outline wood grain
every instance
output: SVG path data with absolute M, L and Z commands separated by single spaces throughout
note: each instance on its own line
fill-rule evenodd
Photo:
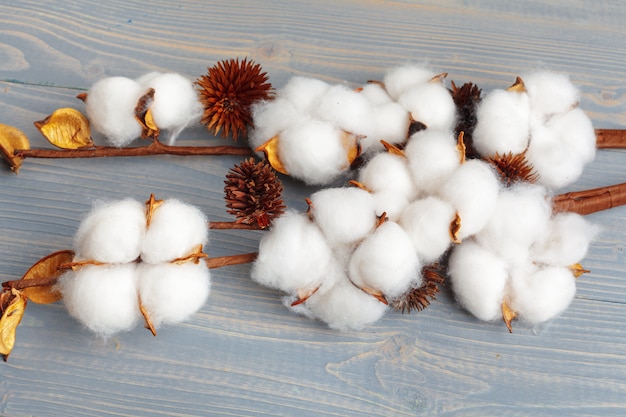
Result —
M 576 300 L 563 315 L 537 329 L 517 322 L 511 335 L 501 323 L 481 323 L 458 308 L 448 288 L 426 311 L 409 315 L 392 313 L 364 331 L 340 333 L 286 311 L 277 292 L 256 286 L 249 278 L 249 265 L 233 266 L 212 271 L 213 284 L 209 301 L 188 323 L 162 328 L 156 338 L 140 328 L 102 341 L 69 317 L 62 305 L 29 305 L 10 362 L 0 364 L 0 415 L 5 416 L 344 416 L 554 416 L 617 416 L 626 414 L 626 283 L 626 207 L 589 216 L 604 228 L 583 263 L 592 273 L 579 278 Z M 486 91 L 511 84 L 516 76 L 541 67 L 569 73 L 582 92 L 581 105 L 599 128 L 626 128 L 626 30 L 626 5 L 620 2 L 566 1 L 499 2 L 495 1 L 284 1 L 102 1 L 63 2 L 27 0 L 0 4 L 0 122 L 22 128 L 34 146 L 48 147 L 32 124 L 61 106 L 84 108 L 74 96 L 102 77 L 111 75 L 136 76 L 152 70 L 179 72 L 195 78 L 220 59 L 247 56 L 261 63 L 277 88 L 293 75 L 302 74 L 354 85 L 381 77 L 387 68 L 407 62 L 427 62 L 457 82 L 474 81 Z M 214 221 L 230 221 L 223 204 L 223 177 L 240 157 L 159 157 L 88 160 L 26 160 L 18 176 L 0 167 L 0 278 L 17 279 L 40 257 L 71 246 L 73 233 L 95 199 L 177 197 L 200 207 Z M 626 181 L 624 151 L 602 150 L 580 180 L 563 191 L 592 188 Z M 215 256 L 255 251 L 262 232 L 213 230 L 208 252 Z M 315 190 L 286 178 L 286 201 L 291 208 L 305 209 L 304 198 Z M 185 131 L 181 145 L 225 144 L 199 126 Z

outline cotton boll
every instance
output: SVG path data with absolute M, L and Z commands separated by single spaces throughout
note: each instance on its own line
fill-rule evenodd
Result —
M 150 108 L 154 122 L 159 128 L 170 132 L 169 144 L 173 144 L 180 132 L 191 123 L 199 120 L 203 110 L 196 91 L 191 81 L 182 75 L 175 73 L 155 74 L 151 73 L 145 78 L 141 80 L 143 89 L 154 88 L 155 92 L 154 101 Z
M 305 116 L 300 115 L 293 104 L 285 98 L 275 98 L 274 100 L 257 102 L 252 105 L 252 110 L 253 128 L 250 132 L 248 139 L 251 148 L 256 149 L 267 141 L 280 133 L 288 127 L 293 125 L 297 125 Z
M 140 97 L 145 92 L 137 82 L 131 79 L 123 77 L 108 77 L 97 82 L 88 90 L 86 102 L 86 114 L 94 130 L 104 135 L 109 143 L 118 147 L 125 146 L 141 135 L 142 129 L 135 117 L 135 108 Z
M 326 292 L 313 294 L 306 302 L 306 306 L 313 315 L 320 320 L 328 324 L 330 328 L 344 331 L 353 330 L 361 330 L 366 326 L 375 322 L 381 318 L 387 310 L 387 306 L 374 297 L 357 288 L 344 276 L 343 279 L 338 280 L 334 286 Z
M 205 245 L 208 240 L 208 228 L 206 216 L 197 208 L 174 199 L 166 200 L 154 210 L 150 224 L 146 232 L 142 247 L 141 257 L 142 261 L 153 264 L 167 262 L 190 255 L 198 245 Z
M 483 99 L 477 110 L 477 122 L 473 134 L 473 145 L 482 156 L 494 156 L 497 152 L 501 155 L 510 152 L 514 154 L 523 152 L 528 145 L 530 120 L 530 110 L 528 94 L 521 92 L 498 90 L 494 90 Z
M 461 221 L 461 226 L 457 236 L 460 241 L 480 231 L 489 220 L 495 208 L 500 188 L 499 182 L 495 174 L 488 164 L 479 160 L 468 160 L 457 169 L 443 186 L 440 192 L 441 197 L 452 204 L 459 214 Z
M 333 124 L 346 131 L 356 134 L 362 134 L 371 130 L 373 114 L 373 106 L 363 95 L 343 85 L 334 85 L 327 89 L 323 95 L 313 104 L 313 117 Z
M 524 268 L 513 271 L 511 275 L 511 287 L 509 291 L 510 306 L 518 315 L 520 319 L 536 324 L 544 322 L 565 311 L 573 299 L 576 291 L 575 279 L 571 271 L 564 267 L 546 267 L 534 271 Z
M 375 209 L 375 201 L 370 193 L 360 188 L 351 187 L 349 188 L 330 188 L 321 190 L 311 195 L 311 215 L 326 237 L 330 245 L 351 245 L 364 238 L 373 231 L 377 221 Z
M 135 81 L 141 85 L 144 86 L 153 79 L 163 74 L 160 72 L 154 71 L 142 75 L 136 78 Z
M 94 260 L 100 262 L 112 264 L 133 262 L 139 257 L 146 228 L 146 206 L 132 199 L 126 199 L 119 201 L 97 204 L 81 223 L 75 235 L 74 242 L 76 253 L 76 258 L 82 260 Z
M 400 217 L 406 208 L 411 202 L 407 197 L 392 190 L 383 190 L 372 193 L 375 203 L 375 212 L 377 216 L 381 216 L 384 212 L 388 220 L 394 221 L 398 221 Z
M 448 179 L 452 173 L 456 171 L 460 165 L 461 156 L 457 146 L 457 142 L 452 133 L 445 131 L 427 129 L 418 132 L 412 135 L 404 151 L 407 159 L 409 168 L 413 176 L 414 181 L 418 190 L 431 194 L 439 190 Z
M 319 185 L 326 184 L 335 179 L 349 167 L 348 155 L 342 141 L 345 133 L 331 124 L 315 120 L 308 120 L 296 125 L 292 125 L 280 134 L 280 138 L 278 142 L 278 153 L 285 168 L 290 175 L 311 185 Z
M 528 259 L 531 246 L 545 237 L 549 228 L 549 224 L 551 213 L 551 207 L 545 188 L 540 186 L 524 184 L 501 192 L 494 210 L 488 222 L 482 230 L 476 234 L 477 241 L 486 248 L 509 262 L 522 262 Z
M 366 136 L 359 142 L 364 153 L 372 154 L 383 151 L 384 147 L 380 141 L 384 140 L 389 143 L 394 144 L 404 143 L 406 141 L 410 123 L 409 113 L 402 106 L 394 102 L 376 106 L 373 110 L 371 117 L 371 122 L 368 131 L 363 130 L 362 134 Z
M 403 294 L 412 286 L 420 287 L 421 282 L 420 271 L 421 267 L 419 259 L 411 244 L 411 240 L 405 231 L 396 222 L 388 221 L 381 225 L 359 245 L 352 255 L 348 265 L 348 273 L 351 280 L 354 284 L 363 289 L 367 288 L 380 291 L 388 298 L 394 298 Z
M 327 273 L 333 262 L 333 253 L 323 234 L 317 225 L 310 221 L 306 214 L 289 211 L 274 221 L 270 230 L 264 234 L 259 245 L 259 254 L 252 268 L 251 276 L 253 280 L 265 286 L 291 293 L 301 289 L 316 289 L 326 277 Z
M 426 125 L 429 129 L 448 130 L 452 130 L 456 123 L 456 107 L 450 91 L 441 83 L 434 81 L 412 87 L 398 97 L 398 103 L 410 112 L 414 120 L 418 121 Z
M 598 233 L 598 227 L 591 224 L 581 215 L 574 213 L 559 213 L 551 219 L 547 236 L 541 241 L 534 246 L 531 256 L 534 262 L 556 266 L 571 266 L 581 261 L 586 254 L 590 243 Z
M 314 105 L 326 92 L 331 86 L 327 83 L 318 79 L 308 77 L 296 76 L 297 77 L 292 77 L 284 87 L 277 92 L 277 97 L 284 98 L 293 104 L 299 114 L 309 114 Z
M 585 164 L 590 162 L 595 158 L 596 148 L 596 139 L 595 130 L 590 119 L 581 108 L 576 108 L 564 114 L 555 116 L 546 123 L 546 127 L 558 138 L 575 152 Z
M 358 181 L 366 187 L 370 192 L 392 191 L 409 199 L 413 199 L 417 193 L 416 188 L 407 164 L 407 159 L 402 156 L 386 152 L 377 154 L 371 159 L 367 163 L 359 172 Z
M 385 88 L 392 99 L 397 101 L 401 94 L 414 86 L 429 82 L 436 74 L 430 70 L 417 65 L 405 65 L 389 70 L 384 77 L 384 82 Z
M 565 113 L 574 107 L 580 101 L 580 94 L 578 90 L 571 82 L 567 74 L 546 71 L 542 71 L 523 76 L 524 85 L 528 93 L 530 101 L 531 110 L 543 119 L 547 118 L 554 114 Z
M 579 155 L 569 146 L 554 135 L 554 133 L 544 126 L 534 126 L 532 133 L 532 138 L 526 154 L 526 159 L 533 168 L 539 175 L 537 183 L 553 189 L 557 189 L 572 183 L 578 179 L 583 172 L 584 164 Z
M 364 85 L 361 89 L 360 94 L 368 100 L 373 106 L 378 106 L 394 102 L 389 95 L 385 89 L 383 85 L 377 82 L 371 82 Z
M 487 321 L 495 320 L 501 318 L 501 305 L 504 299 L 508 276 L 507 263 L 479 245 L 473 240 L 467 240 L 455 247 L 451 255 L 448 266 L 448 272 L 451 278 L 452 287 L 457 300 L 463 307 L 480 320 Z
M 184 321 L 199 310 L 206 303 L 210 290 L 210 272 L 205 262 L 197 263 L 187 262 L 183 264 L 154 264 L 140 263 L 137 268 L 137 284 L 142 304 L 156 328 L 163 324 L 172 324 Z
M 59 278 L 59 288 L 63 296 L 64 303 L 70 315 L 78 320 L 91 330 L 105 337 L 117 332 L 130 330 L 137 324 L 141 317 L 138 305 L 138 300 L 135 276 L 136 269 L 135 262 L 121 265 L 107 265 L 103 266 L 87 265 L 75 271 L 67 272 Z
M 409 204 L 402 214 L 399 220 L 399 224 L 403 227 L 410 239 L 412 244 L 421 260 L 425 263 L 432 263 L 441 257 L 451 244 L 451 239 L 450 226 L 455 217 L 456 212 L 454 208 L 451 204 L 436 197 L 431 196 L 422 199 L 416 200 Z

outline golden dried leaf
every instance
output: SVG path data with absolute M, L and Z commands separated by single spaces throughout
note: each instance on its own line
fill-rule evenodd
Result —
M 156 329 L 150 316 L 143 304 L 139 295 L 138 297 L 138 305 L 140 312 L 142 315 L 144 319 L 145 323 L 144 327 L 149 330 L 152 334 L 153 336 L 157 336 L 157 334 Z
M 354 180 L 349 180 L 348 183 L 350 185 L 359 188 L 363 190 L 371 193 L 372 191 L 362 183 L 358 181 Z
M 255 151 L 264 153 L 266 158 L 269 163 L 276 171 L 289 176 L 289 173 L 285 167 L 280 159 L 278 147 L 279 139 L 279 135 L 273 137 L 255 149 Z
M 10 293 L 2 293 L 3 297 L 0 299 L 4 305 L 0 305 L 2 312 L 0 319 L 0 354 L 4 355 L 4 360 L 7 360 L 14 346 L 16 330 L 24 314 L 27 303 L 27 299 L 23 296 L 19 290 L 12 289 Z
M 0 124 L 0 153 L 4 159 L 8 162 L 12 171 L 16 173 L 18 172 L 24 158 L 22 157 L 14 155 L 16 150 L 25 150 L 30 149 L 30 144 L 28 139 L 22 131 L 12 126 Z
M 361 154 L 361 147 L 359 143 L 360 139 L 364 137 L 362 136 L 353 134 L 344 130 L 341 140 L 347 156 L 348 166 L 352 164 Z
M 503 301 L 501 305 L 502 316 L 503 320 L 507 327 L 510 333 L 512 333 L 512 321 L 517 318 L 517 313 L 513 310 L 510 307 L 506 302 L 507 301 Z
M 49 278 L 55 278 L 59 276 L 64 272 L 61 266 L 71 263 L 74 257 L 74 252 L 70 250 L 63 250 L 48 255 L 37 262 L 23 275 L 22 280 L 35 280 Z M 55 302 L 62 298 L 61 292 L 57 290 L 54 284 L 40 285 L 24 288 L 22 292 L 29 300 L 39 304 L 47 304 Z
M 314 294 L 318 291 L 321 286 L 322 285 L 318 285 L 317 287 L 310 289 L 301 289 L 296 291 L 297 299 L 291 303 L 291 307 L 296 306 L 303 303 Z
M 429 81 L 430 82 L 443 82 L 444 78 L 445 78 L 449 75 L 448 74 L 447 72 L 443 72 L 432 77 Z
M 353 285 L 361 290 L 367 294 L 370 295 L 376 299 L 380 302 L 386 305 L 388 305 L 389 304 L 387 299 L 385 295 L 380 290 L 365 286 L 366 287 L 360 287 L 353 283 Z
M 383 140 L 379 142 L 383 145 L 387 152 L 396 155 L 405 157 L 405 152 L 401 149 L 393 144 L 387 142 Z
M 458 238 L 458 234 L 461 228 L 461 218 L 458 212 L 455 212 L 455 217 L 450 224 L 449 231 L 449 232 L 452 242 L 458 244 L 462 241 Z
M 466 158 L 466 153 L 467 149 L 464 140 L 464 131 L 460 131 L 457 140 L 457 149 L 459 153 L 460 157 L 460 163 L 462 164 L 465 162 Z
M 518 76 L 514 84 L 507 88 L 507 91 L 522 93 L 527 91 L 524 83 L 522 79 Z
M 151 107 L 154 101 L 155 89 L 151 87 L 144 95 L 140 97 L 134 110 L 135 114 L 135 118 L 142 127 L 142 132 L 141 137 L 144 139 L 151 139 L 158 140 L 160 130 L 154 121 L 153 116 L 151 111 Z
M 34 124 L 46 139 L 52 144 L 62 149 L 77 149 L 93 147 L 93 142 L 90 135 L 90 129 L 88 119 L 78 110 L 71 108 L 61 108 L 56 110 L 48 117 L 40 121 L 34 122 Z
M 145 202 L 146 206 L 146 226 L 149 227 L 151 223 L 153 215 L 155 210 L 164 203 L 164 200 L 156 200 L 154 194 L 151 194 L 149 199 Z
M 575 278 L 579 278 L 581 276 L 586 273 L 590 273 L 591 271 L 584 268 L 581 263 L 577 263 L 572 265 L 569 267 L 570 270 L 573 274 Z

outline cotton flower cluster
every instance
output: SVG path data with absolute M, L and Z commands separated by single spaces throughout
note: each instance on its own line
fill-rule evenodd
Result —
M 150 89 L 154 89 L 153 101 L 149 107 L 151 114 L 152 120 L 158 128 L 169 132 L 169 145 L 173 144 L 180 132 L 190 124 L 199 121 L 203 110 L 192 82 L 180 74 L 151 72 L 135 79 L 118 76 L 105 78 L 95 83 L 89 90 L 86 97 L 86 110 L 87 116 L 93 128 L 104 135 L 108 142 L 117 147 L 123 147 L 142 135 L 142 127 L 137 118 L 137 107 L 140 100 Z
M 96 205 L 82 222 L 75 237 L 75 251 L 74 268 L 60 277 L 59 286 L 69 313 L 94 332 L 104 336 L 133 328 L 142 318 L 141 307 L 154 326 L 181 322 L 197 311 L 206 302 L 210 287 L 210 274 L 201 251 L 208 239 L 206 218 L 198 209 L 174 199 L 153 202 L 147 206 L 131 199 Z
M 580 176 L 586 163 L 590 162 L 595 157 L 596 143 L 595 132 L 590 120 L 578 106 L 580 93 L 566 75 L 550 72 L 536 72 L 519 79 L 515 85 L 505 90 L 500 89 L 492 91 L 484 98 L 477 111 L 477 122 L 473 135 L 475 149 L 483 156 L 488 157 L 510 153 L 517 154 L 524 152 L 529 163 L 539 175 L 538 183 L 554 189 L 570 184 Z
M 585 256 L 590 242 L 597 233 L 597 228 L 586 221 L 582 216 L 572 213 L 553 213 L 546 188 L 538 185 L 521 184 L 502 192 L 499 197 L 494 214 L 483 230 L 455 247 L 449 261 L 449 272 L 457 299 L 461 305 L 480 320 L 490 321 L 502 317 L 502 306 L 506 305 L 521 319 L 533 324 L 545 322 L 565 310 L 571 302 L 575 293 L 576 264 Z
M 278 92 L 274 100 L 259 103 L 253 107 L 254 129 L 249 138 L 250 144 L 254 149 L 265 151 L 273 166 L 281 171 L 310 184 L 328 184 L 345 172 L 360 152 L 371 153 L 382 150 L 381 140 L 397 144 L 406 142 L 411 121 L 418 121 L 432 129 L 441 130 L 451 130 L 455 123 L 455 106 L 450 93 L 435 73 L 418 66 L 405 66 L 391 71 L 386 75 L 383 83 L 373 82 L 355 90 L 341 84 L 331 85 L 321 80 L 305 77 L 294 77 Z

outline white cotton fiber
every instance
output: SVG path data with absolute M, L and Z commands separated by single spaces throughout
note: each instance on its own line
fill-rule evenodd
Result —
M 346 131 L 356 134 L 362 134 L 372 130 L 373 122 L 374 108 L 367 98 L 362 95 L 358 92 L 343 85 L 334 85 L 327 89 L 323 95 L 319 97 L 313 105 L 312 112 L 313 117 L 333 124 Z
M 541 71 L 522 76 L 530 101 L 531 111 L 539 116 L 541 120 L 545 120 L 555 114 L 564 113 L 570 110 L 577 105 L 580 99 L 580 94 L 578 90 L 571 82 L 568 75 L 549 71 Z
M 371 194 L 375 202 L 375 211 L 377 216 L 381 216 L 384 212 L 387 219 L 393 221 L 398 221 L 403 212 L 410 203 L 411 201 L 406 197 L 392 190 L 383 190 Z
M 274 221 L 269 231 L 264 234 L 259 245 L 259 253 L 257 259 L 253 265 L 251 275 L 253 280 L 263 285 L 290 293 L 300 289 L 314 289 L 322 283 L 333 261 L 333 253 L 324 236 L 318 226 L 310 221 L 306 214 L 289 211 Z
M 338 280 L 332 288 L 323 293 L 316 293 L 307 300 L 306 304 L 311 314 L 320 320 L 328 324 L 330 328 L 344 331 L 353 330 L 359 330 L 370 324 L 374 323 L 382 317 L 387 310 L 387 306 L 374 297 L 357 288 L 344 276 L 343 279 Z
M 576 291 L 575 278 L 569 269 L 564 267 L 548 267 L 535 270 L 526 267 L 512 272 L 509 294 L 510 306 L 518 315 L 520 319 L 534 324 L 538 324 L 546 321 L 563 312 L 570 304 L 574 297 Z
M 208 240 L 208 228 L 206 216 L 197 208 L 174 199 L 170 199 L 165 201 L 154 210 L 150 224 L 146 232 L 142 247 L 141 258 L 143 262 L 152 263 L 168 262 L 178 258 L 189 256 L 198 245 L 205 245 Z
M 285 168 L 290 175 L 312 185 L 318 185 L 327 184 L 336 178 L 349 167 L 348 155 L 342 141 L 344 134 L 340 129 L 331 124 L 315 120 L 308 120 L 296 125 L 291 126 L 281 133 L 278 145 L 278 153 Z
M 537 183 L 553 189 L 557 189 L 572 183 L 578 179 L 583 172 L 584 164 L 581 158 L 572 148 L 555 136 L 555 134 L 546 127 L 542 125 L 536 125 L 532 131 L 532 138 L 526 154 L 526 159 L 539 176 Z
M 137 268 L 137 284 L 142 304 L 156 328 L 163 324 L 172 324 L 182 322 L 198 311 L 205 303 L 209 295 L 210 289 L 210 272 L 205 262 L 201 261 L 197 264 L 190 262 L 179 264 L 154 264 L 140 263 Z
M 463 307 L 480 320 L 487 321 L 495 320 L 501 318 L 501 305 L 504 300 L 506 286 L 508 278 L 507 265 L 504 261 L 483 248 L 474 241 L 470 239 L 455 247 L 451 255 L 448 266 L 448 272 L 451 278 L 452 287 L 457 300 Z
M 70 315 L 78 320 L 91 330 L 105 337 L 117 332 L 131 330 L 140 320 L 141 316 L 138 306 L 138 299 L 135 275 L 136 263 L 130 263 L 122 265 L 96 266 L 92 265 L 85 266 L 76 271 L 70 271 L 61 276 L 59 280 L 59 288 L 63 295 L 64 303 Z
M 155 124 L 161 129 L 169 131 L 169 145 L 173 144 L 180 132 L 191 123 L 198 121 L 202 113 L 203 109 L 196 92 L 191 81 L 182 75 L 175 73 L 167 73 L 161 74 L 149 73 L 146 77 L 138 79 L 141 84 L 144 91 L 150 88 L 154 88 L 155 92 L 154 101 L 150 108 Z
M 394 102 L 389 95 L 382 84 L 377 82 L 371 82 L 362 86 L 360 90 L 360 94 L 364 96 L 373 106 L 378 106 Z
M 493 90 L 483 99 L 477 110 L 477 122 L 473 134 L 473 145 L 482 156 L 492 156 L 498 153 L 502 155 L 510 152 L 514 154 L 523 152 L 528 146 L 530 122 L 530 110 L 528 93 L 522 92 L 499 90 Z
M 394 100 L 398 100 L 401 94 L 408 90 L 410 88 L 417 85 L 428 83 L 436 74 L 430 70 L 414 64 L 410 64 L 390 69 L 386 74 L 384 78 L 384 85 L 390 97 Z
M 451 224 L 455 217 L 456 212 L 451 204 L 433 196 L 430 196 L 425 198 L 416 200 L 411 203 L 406 207 L 399 220 L 399 224 L 403 227 L 410 239 L 412 244 L 421 260 L 426 264 L 434 262 L 441 257 L 451 244 L 451 234 L 450 230 Z
M 421 267 L 419 259 L 406 232 L 396 222 L 388 221 L 381 225 L 358 246 L 351 256 L 348 266 L 348 274 L 352 282 L 361 289 L 368 288 L 382 292 L 387 298 L 394 298 L 403 294 L 412 286 L 418 287 L 421 283 L 420 271 Z
M 364 238 L 373 231 L 377 220 L 375 202 L 370 193 L 362 189 L 354 187 L 347 187 L 343 188 L 330 188 L 321 190 L 311 195 L 311 215 L 326 237 L 331 246 L 338 245 L 351 245 Z
M 415 86 L 400 95 L 397 102 L 411 113 L 413 120 L 418 121 L 426 125 L 429 129 L 446 130 L 452 130 L 456 123 L 456 107 L 450 92 L 440 81 L 432 81 L 427 83 Z
M 451 132 L 446 131 L 426 129 L 418 132 L 412 135 L 404 151 L 416 186 L 419 191 L 431 194 L 439 190 L 448 179 L 453 172 L 457 170 L 460 165 L 461 155 L 457 147 L 457 140 Z
M 477 241 L 486 248 L 509 262 L 520 262 L 528 259 L 531 246 L 536 242 L 544 239 L 548 231 L 551 212 L 551 204 L 547 197 L 546 188 L 535 185 L 522 184 L 513 188 L 502 191 L 490 219 L 482 230 L 476 234 Z
M 140 136 L 143 129 L 135 118 L 134 110 L 141 95 L 145 92 L 137 82 L 131 79 L 123 77 L 108 77 L 97 82 L 88 90 L 86 102 L 86 113 L 91 125 L 94 130 L 103 134 L 112 145 L 120 147 L 124 146 Z
M 554 116 L 546 123 L 546 127 L 558 138 L 576 153 L 583 163 L 589 163 L 595 158 L 596 148 L 596 139 L 595 130 L 590 119 L 581 108 L 576 108 L 564 114 Z
M 393 102 L 376 106 L 373 110 L 369 130 L 361 132 L 365 136 L 360 142 L 363 153 L 371 154 L 383 151 L 384 147 L 380 141 L 383 140 L 392 144 L 400 144 L 406 142 L 410 123 L 410 116 L 406 109 L 397 103 Z
M 443 186 L 440 192 L 441 198 L 451 203 L 458 213 L 461 219 L 461 226 L 457 236 L 461 240 L 480 231 L 489 220 L 494 210 L 497 201 L 500 188 L 499 182 L 492 168 L 485 162 L 478 160 L 468 160 L 457 169 Z
M 532 250 L 531 257 L 534 262 L 555 266 L 571 266 L 581 261 L 586 254 L 590 243 L 595 237 L 599 231 L 597 226 L 593 225 L 582 216 L 575 213 L 560 213 L 553 216 L 547 234 L 543 240 L 535 245 Z
M 146 206 L 132 199 L 127 199 L 113 202 L 96 204 L 82 222 L 77 231 L 74 240 L 74 244 L 77 260 L 93 260 L 105 263 L 126 263 L 135 261 L 140 255 L 146 227 Z
M 315 102 L 317 102 L 326 92 L 330 87 L 329 84 L 321 80 L 313 78 L 300 76 L 295 76 L 290 79 L 286 85 L 277 92 L 277 98 L 284 98 L 293 104 L 299 113 L 304 115 L 310 113 Z
M 248 139 L 251 148 L 255 149 L 283 131 L 291 125 L 296 125 L 304 116 L 300 115 L 293 104 L 285 98 L 277 98 L 273 100 L 257 102 L 252 105 L 252 116 L 254 128 L 250 132 Z
M 405 157 L 387 152 L 376 154 L 367 164 L 359 171 L 358 181 L 366 187 L 370 191 L 374 193 L 386 191 L 392 191 L 409 199 L 413 199 L 417 193 L 415 185 Z

